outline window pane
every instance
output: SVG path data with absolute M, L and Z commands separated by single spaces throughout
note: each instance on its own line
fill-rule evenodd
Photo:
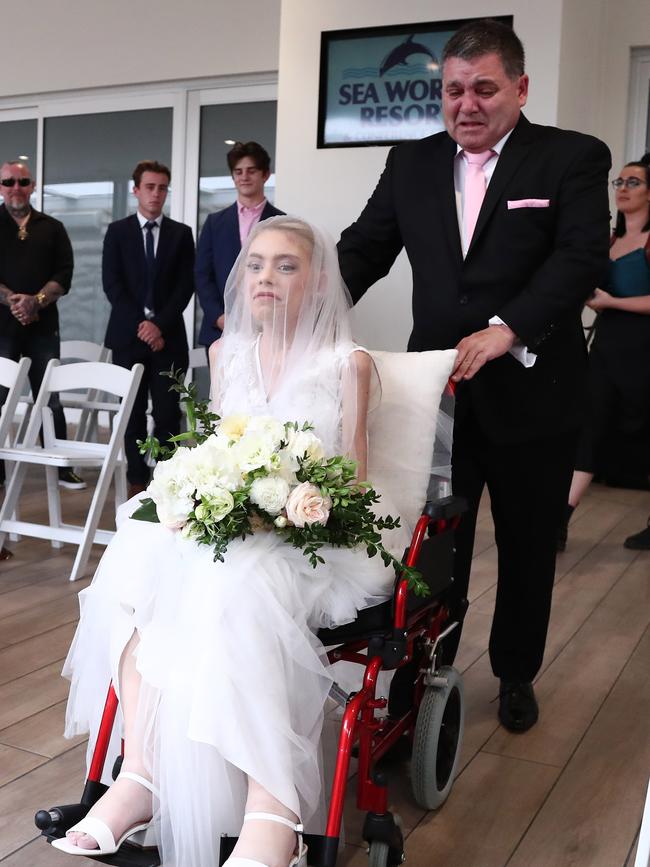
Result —
M 257 141 L 266 149 L 271 158 L 271 167 L 274 168 L 275 156 L 277 103 L 273 101 L 203 106 L 201 110 L 199 201 L 198 227 L 200 231 L 208 214 L 228 206 L 235 201 L 236 195 L 226 158 L 228 152 L 233 145 L 225 142 L 240 141 Z M 275 188 L 275 176 L 273 172 L 265 185 L 267 197 L 273 203 Z
M 0 165 L 6 161 L 22 160 L 29 165 L 32 175 L 36 175 L 37 121 L 29 119 L 28 120 L 0 122 Z M 36 205 L 37 197 L 35 191 L 30 198 L 32 206 Z
M 110 305 L 103 292 L 101 278 L 101 262 L 103 238 L 109 223 L 136 211 L 138 203 L 131 193 L 132 183 L 131 176 L 136 163 L 143 159 L 155 159 L 167 166 L 171 165 L 172 108 L 165 108 L 48 118 L 44 122 L 44 190 L 43 210 L 63 222 L 70 236 L 75 256 L 75 267 L 70 294 L 58 302 L 62 339 L 85 339 L 103 343 Z M 168 215 L 171 199 L 171 191 L 164 209 Z
M 208 215 L 232 204 L 236 199 L 236 193 L 227 163 L 226 156 L 234 141 L 256 141 L 266 149 L 271 158 L 271 168 L 274 169 L 275 155 L 277 102 L 271 101 L 202 106 L 201 112 L 198 215 L 198 228 L 199 234 Z M 275 175 L 273 172 L 264 186 L 268 200 L 273 203 L 275 191 Z M 198 301 L 195 308 L 195 337 L 198 336 L 202 320 L 202 311 Z
M 37 120 L 28 120 L 0 122 L 0 163 L 20 159 L 30 162 L 33 174 L 36 170 L 37 126 Z

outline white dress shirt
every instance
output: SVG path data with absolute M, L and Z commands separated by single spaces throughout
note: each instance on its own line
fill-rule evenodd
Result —
M 463 214 L 465 182 L 467 163 L 463 156 L 463 148 L 458 144 L 454 164 L 454 182 L 457 217 L 461 239 L 463 259 L 465 258 L 471 239 L 465 237 Z M 495 153 L 483 166 L 486 178 L 486 187 L 489 185 L 500 155 L 505 144 L 512 133 L 512 129 L 490 149 Z M 517 338 L 509 352 L 515 358 L 526 367 L 532 367 L 536 360 L 536 354 L 531 351 Z M 489 319 L 489 325 L 508 325 L 499 317 L 495 315 Z

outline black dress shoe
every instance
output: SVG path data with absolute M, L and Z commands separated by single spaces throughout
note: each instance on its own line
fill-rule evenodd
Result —
M 650 518 L 648 521 L 648 526 L 643 530 L 625 539 L 624 544 L 625 548 L 633 550 L 650 550 Z
M 532 684 L 528 682 L 507 681 L 501 680 L 500 685 L 498 718 L 502 725 L 511 732 L 524 732 L 531 728 L 538 720 L 539 711 Z

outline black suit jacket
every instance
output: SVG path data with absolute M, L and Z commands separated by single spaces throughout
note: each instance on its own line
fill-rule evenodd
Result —
M 106 347 L 122 351 L 131 351 L 136 354 L 147 351 L 147 347 L 137 336 L 138 325 L 144 320 L 142 288 L 146 285 L 146 264 L 142 229 L 135 214 L 109 225 L 104 240 L 102 267 L 103 288 L 112 306 L 105 339 Z M 180 360 L 187 357 L 188 347 L 182 314 L 193 293 L 194 244 L 190 227 L 163 216 L 159 232 L 154 278 L 154 316 L 152 321 L 160 328 L 165 342 L 165 349 Z
M 499 315 L 538 357 L 534 367 L 527 369 L 509 354 L 486 364 L 473 380 L 460 385 L 457 394 L 457 419 L 472 410 L 479 425 L 496 443 L 518 442 L 574 428 L 581 422 L 586 370 L 586 352 L 580 318 L 583 301 L 606 279 L 608 254 L 608 222 L 607 174 L 611 163 L 607 146 L 589 135 L 530 124 L 522 115 L 503 149 L 492 176 L 467 255 L 463 261 L 455 200 L 453 162 L 458 147 L 446 132 L 392 149 L 380 181 L 358 220 L 343 232 L 339 245 L 341 270 L 355 302 L 371 284 L 386 274 L 403 246 L 413 269 L 413 329 L 409 342 L 409 350 L 454 348 L 462 337 L 487 327 L 490 316 Z M 533 198 L 549 201 L 548 207 L 509 207 L 508 202 Z

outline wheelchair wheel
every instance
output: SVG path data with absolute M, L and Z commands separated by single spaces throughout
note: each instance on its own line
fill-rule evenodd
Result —
M 371 843 L 368 852 L 368 861 L 369 867 L 389 867 L 389 845 L 383 842 L 376 841 Z
M 437 674 L 446 680 L 446 686 L 427 686 L 420 704 L 414 735 L 411 765 L 412 788 L 416 802 L 425 809 L 436 809 L 444 803 L 451 790 L 459 759 L 464 726 L 464 705 L 462 680 L 458 672 L 452 667 L 442 666 Z
M 403 823 L 401 817 L 397 814 L 393 814 L 391 820 L 394 824 L 389 836 L 389 842 L 378 839 L 372 839 L 369 843 L 368 853 L 369 867 L 396 867 L 404 862 L 405 858 L 404 851 L 404 844 Z M 382 824 L 386 832 L 386 825 L 382 819 Z M 364 823 L 364 833 L 366 827 Z

